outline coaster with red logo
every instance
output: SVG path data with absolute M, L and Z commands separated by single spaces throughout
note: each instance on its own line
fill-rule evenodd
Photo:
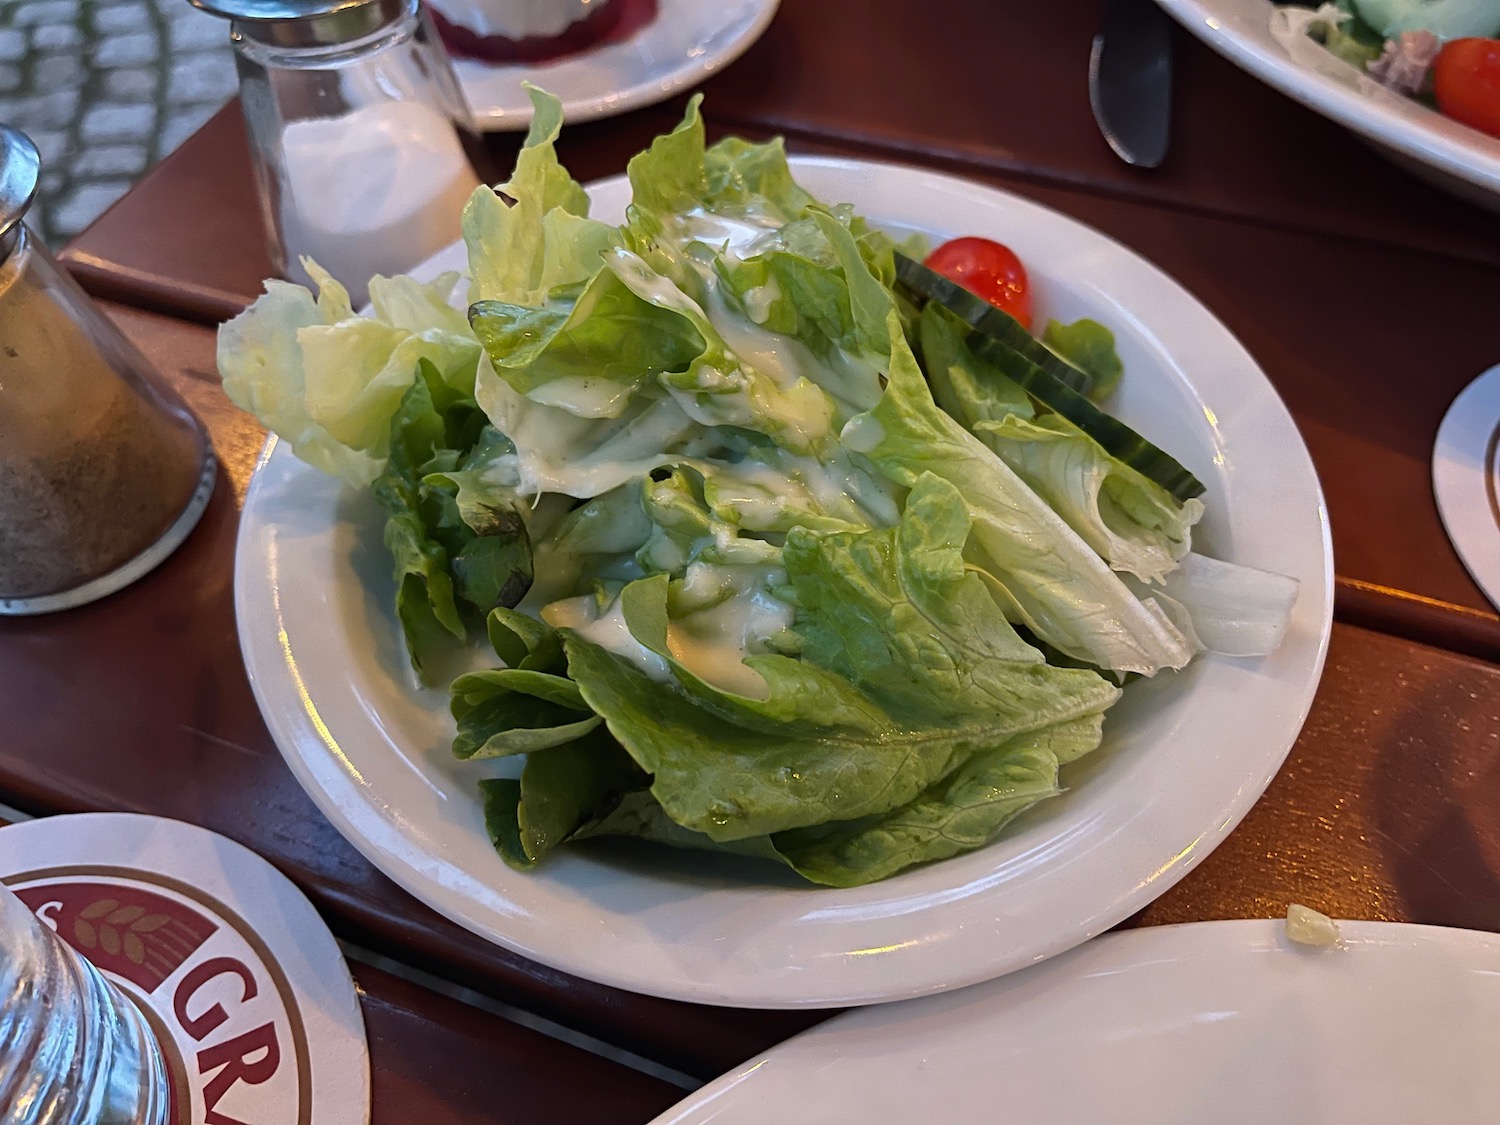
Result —
M 369 1065 L 363 1022 L 352 980 L 342 954 L 317 912 L 294 885 L 259 856 L 222 836 L 184 823 L 133 814 L 83 814 L 48 818 L 0 827 L 0 879 L 76 950 L 93 962 L 140 1005 L 163 1045 L 171 1077 L 173 1125 L 368 1125 Z

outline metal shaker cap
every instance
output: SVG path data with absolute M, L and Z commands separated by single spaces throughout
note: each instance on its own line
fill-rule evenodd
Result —
M 196 8 L 233 21 L 237 30 L 249 39 L 279 47 L 304 48 L 337 45 L 361 38 L 391 23 L 414 7 L 416 0 L 189 0 Z
M 0 257 L 4 257 L 14 245 L 23 218 L 34 198 L 38 185 L 40 166 L 39 153 L 29 137 L 20 131 L 0 124 Z

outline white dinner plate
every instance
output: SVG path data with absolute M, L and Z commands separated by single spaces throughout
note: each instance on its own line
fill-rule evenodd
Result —
M 1325 52 L 1318 52 L 1318 69 L 1294 61 L 1270 33 L 1272 6 L 1267 0 L 1157 0 L 1162 7 L 1210 47 L 1267 84 L 1369 140 L 1406 167 L 1443 188 L 1490 209 L 1500 208 L 1500 139 L 1491 138 L 1409 98 L 1405 98 L 1362 81 L 1359 70 Z
M 850 1013 L 802 1034 L 701 1089 L 652 1125 L 761 1125 L 778 1121 L 830 1125 L 1100 1125 L 1270 1125 L 1412 1125 L 1415 1121 L 1470 1125 L 1500 1119 L 1500 935 L 1373 922 L 1341 923 L 1345 948 L 1305 948 L 1287 942 L 1281 921 L 1253 920 L 1151 928 L 1109 935 L 1048 963 L 963 992 Z
M 549 63 L 494 64 L 455 56 L 454 69 L 479 127 L 487 131 L 519 131 L 529 126 L 533 107 L 521 83 L 526 80 L 556 95 L 563 104 L 565 120 L 570 123 L 611 116 L 657 102 L 697 85 L 741 55 L 760 37 L 777 10 L 779 0 L 660 0 L 657 15 L 650 23 L 624 40 L 606 43 Z
M 1481 374 L 1456 397 L 1441 422 L 1434 447 L 1432 471 L 1434 494 L 1443 524 L 1467 570 L 1493 604 L 1500 605 L 1500 410 L 1500 364 Z
M 474 785 L 484 767 L 452 759 L 446 692 L 414 688 L 391 605 L 393 589 L 376 502 L 301 464 L 280 444 L 262 458 L 247 496 L 236 553 L 236 602 L 242 650 L 266 722 L 294 772 L 329 819 L 378 867 L 433 908 L 499 944 L 570 973 L 632 990 L 700 1002 L 759 1007 L 831 1006 L 916 997 L 985 980 L 1065 950 L 1110 927 L 1176 883 L 1239 822 L 1283 761 L 1307 713 L 1323 664 L 1331 618 L 1331 551 L 1324 505 L 1311 460 L 1284 406 L 1247 352 L 1203 306 L 1157 268 L 1089 228 L 1019 197 L 939 174 L 861 161 L 797 157 L 797 180 L 826 201 L 846 201 L 893 230 L 992 236 L 1010 243 L 1032 270 L 1040 319 L 1091 316 L 1114 328 L 1127 373 L 1112 408 L 1187 464 L 1207 485 L 1208 512 L 1196 541 L 1211 554 L 1297 577 L 1302 585 L 1283 647 L 1266 659 L 1201 658 L 1183 672 L 1133 684 L 1106 719 L 1106 745 L 1063 776 L 1069 792 L 1020 818 L 991 846 L 860 889 L 807 888 L 768 865 L 636 845 L 566 849 L 532 873 L 515 873 L 491 850 Z M 621 176 L 592 186 L 595 215 L 620 222 L 629 188 Z M 424 265 L 426 275 L 465 263 L 459 246 Z

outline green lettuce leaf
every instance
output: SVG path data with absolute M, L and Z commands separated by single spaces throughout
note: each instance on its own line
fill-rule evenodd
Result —
M 652 216 L 658 224 L 665 217 L 701 209 L 731 214 L 763 214 L 769 211 L 777 226 L 798 217 L 816 200 L 793 181 L 781 139 L 757 145 L 733 137 L 708 148 L 700 110 L 701 96 L 696 94 L 689 102 L 682 122 L 671 132 L 655 139 L 649 148 L 631 159 L 627 171 L 632 191 L 629 225 L 638 226 L 644 216 Z
M 505 668 L 469 673 L 459 677 L 452 685 L 452 711 L 458 727 L 452 750 L 458 759 L 483 759 L 538 751 L 572 742 L 593 730 L 601 721 L 583 700 L 575 684 L 565 676 L 518 668 Z
M 905 806 L 866 821 L 781 833 L 771 838 L 772 845 L 788 864 L 812 882 L 837 887 L 859 886 L 886 878 L 912 865 L 948 858 L 987 845 L 1013 817 L 1035 804 L 1059 793 L 1058 764 L 1096 749 L 1101 739 L 1100 715 L 1073 720 L 1039 731 L 1025 733 L 974 757 Z
M 1039 416 L 1025 391 L 993 366 L 974 356 L 965 343 L 968 326 L 934 301 L 921 310 L 918 335 L 929 386 L 937 404 L 991 449 L 1114 569 L 1158 582 L 1190 548 L 1190 529 L 1203 514 L 1200 500 L 1180 503 L 1158 485 L 1111 455 L 1075 426 L 1054 413 Z M 1112 334 L 1090 320 L 1065 328 L 1049 323 L 1049 334 L 1059 328 L 1068 348 L 1099 348 L 1102 366 L 1089 372 L 1097 378 L 1109 377 L 1109 359 L 1119 375 Z M 1088 363 L 1047 339 L 1068 360 L 1089 371 Z
M 511 178 L 497 189 L 478 187 L 465 207 L 461 228 L 468 252 L 471 303 L 491 300 L 515 305 L 539 306 L 554 289 L 583 282 L 598 273 L 602 251 L 619 242 L 618 228 L 588 218 L 589 196 L 557 161 L 554 145 L 563 121 L 562 103 L 553 96 L 526 84 L 534 115 Z
M 286 442 L 301 459 L 358 487 L 368 486 L 383 471 L 394 416 L 422 361 L 430 363 L 449 386 L 472 393 L 479 346 L 459 315 L 446 305 L 458 275 L 446 274 L 426 286 L 406 278 L 374 278 L 369 286 L 375 313 L 369 317 L 355 316 L 345 288 L 311 261 L 303 263 L 320 288 L 317 300 L 304 287 L 268 280 L 265 295 L 219 329 L 216 357 L 226 393 Z
M 600 817 L 582 820 L 571 833 L 572 839 L 612 836 L 632 837 L 677 847 L 759 857 L 788 866 L 813 883 L 837 887 L 855 887 L 887 878 L 913 865 L 944 859 L 988 844 L 1019 812 L 1059 793 L 1058 766 L 1096 748 L 1101 738 L 1098 715 L 1017 736 L 996 748 L 980 753 L 906 805 L 883 814 L 862 819 L 721 842 L 675 823 L 646 788 L 625 793 Z
M 719 444 L 669 396 L 662 392 L 634 395 L 619 418 L 586 418 L 564 408 L 538 403 L 515 390 L 506 379 L 498 376 L 486 356 L 480 363 L 475 392 L 477 400 L 497 430 L 507 435 L 515 444 L 518 492 L 525 497 L 552 493 L 582 499 L 595 497 L 650 474 L 653 470 L 708 451 Z
M 579 826 L 602 819 L 628 795 L 643 789 L 647 781 L 627 755 L 607 738 L 587 737 L 528 756 L 519 780 L 497 779 L 481 782 L 487 830 L 499 853 L 512 866 L 525 871 L 565 841 L 578 835 Z
M 1116 351 L 1113 333 L 1106 327 L 1093 320 L 1085 318 L 1066 326 L 1055 320 L 1049 320 L 1043 331 L 1042 341 L 1063 359 L 1092 377 L 1094 381 L 1089 390 L 1089 397 L 1098 400 L 1107 397 L 1117 386 L 1123 374 L 1123 366 Z
M 799 374 L 780 380 L 733 353 L 697 303 L 667 278 L 655 272 L 644 259 L 621 248 L 606 255 L 606 264 L 638 297 L 668 315 L 675 315 L 700 341 L 700 350 L 684 370 L 662 367 L 657 379 L 687 415 L 704 426 L 729 426 L 752 430 L 801 453 L 827 442 L 834 411 L 832 402 L 816 383 Z
M 695 462 L 696 469 L 674 469 L 662 478 L 645 483 L 642 495 L 643 511 L 652 529 L 634 559 L 643 573 L 667 573 L 681 578 L 691 564 L 742 566 L 780 565 L 780 547 L 764 540 L 740 536 L 740 528 L 711 508 L 705 494 L 708 484 L 699 470 L 708 467 Z
M 1160 582 L 1191 549 L 1191 529 L 1202 515 L 1203 505 L 1197 498 L 1180 502 L 1159 485 L 1106 452 L 1098 443 L 1059 415 L 1047 414 L 1029 421 L 1013 415 L 1000 422 L 980 421 L 974 432 L 1086 542 L 1117 571 L 1127 572 L 1148 582 Z
M 470 310 L 471 325 L 489 354 L 495 372 L 521 394 L 585 418 L 615 418 L 623 414 L 632 395 L 663 372 L 683 373 L 704 354 L 705 342 L 693 323 L 674 311 L 658 308 L 635 294 L 613 273 L 602 268 L 571 305 L 531 308 L 492 301 L 477 302 Z
M 633 582 L 620 595 L 621 610 L 634 640 L 656 657 L 671 679 L 663 681 L 629 656 L 602 648 L 572 630 L 562 630 L 571 674 L 585 699 L 644 771 L 653 775 L 652 792 L 674 822 L 721 842 L 889 811 L 909 801 L 973 756 L 1024 732 L 1103 711 L 1119 693 L 1091 671 L 1051 668 L 1011 630 L 976 579 L 964 569 L 960 549 L 968 531 L 961 498 L 951 486 L 927 476 L 898 528 L 848 535 L 789 534 L 786 552 L 787 576 L 797 598 L 796 627 L 805 644 L 802 660 L 768 653 L 743 661 L 766 684 L 762 698 L 722 691 L 705 680 L 675 655 L 665 576 Z
M 972 432 L 980 421 L 999 422 L 1012 415 L 1030 419 L 1036 412 L 1034 404 L 1024 389 L 997 369 L 974 356 L 964 340 L 971 328 L 956 315 L 934 300 L 924 306 L 918 321 L 918 339 L 924 366 L 934 400 L 944 411 Z
M 933 473 L 961 490 L 973 522 L 973 546 L 1006 609 L 1041 639 L 1062 652 L 1105 669 L 1151 675 L 1164 668 L 1181 668 L 1196 651 L 1189 640 L 1155 606 L 1139 600 L 1075 531 L 988 448 L 936 405 L 893 315 L 888 385 L 880 403 L 868 414 L 853 418 L 842 434 L 845 445 L 860 451 L 897 483 L 911 487 L 925 473 Z
M 460 599 L 481 612 L 518 603 L 532 583 L 532 553 L 525 508 L 501 479 L 492 476 L 491 462 L 505 453 L 505 442 L 491 430 L 473 398 L 450 387 L 432 364 L 424 360 L 393 418 L 386 468 L 372 489 L 388 515 L 384 540 L 393 560 L 397 589 L 396 609 L 414 668 L 421 674 L 445 636 L 462 640 L 468 634 L 459 606 Z

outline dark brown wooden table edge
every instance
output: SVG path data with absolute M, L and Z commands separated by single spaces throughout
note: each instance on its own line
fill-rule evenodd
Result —
M 170 281 L 148 272 L 135 269 L 66 247 L 57 256 L 73 277 L 92 297 L 214 327 L 237 315 L 248 306 L 243 296 L 216 289 Z
M 1493 663 L 1500 663 L 1500 616 L 1490 613 L 1355 579 L 1337 577 L 1335 584 L 1335 620 Z

